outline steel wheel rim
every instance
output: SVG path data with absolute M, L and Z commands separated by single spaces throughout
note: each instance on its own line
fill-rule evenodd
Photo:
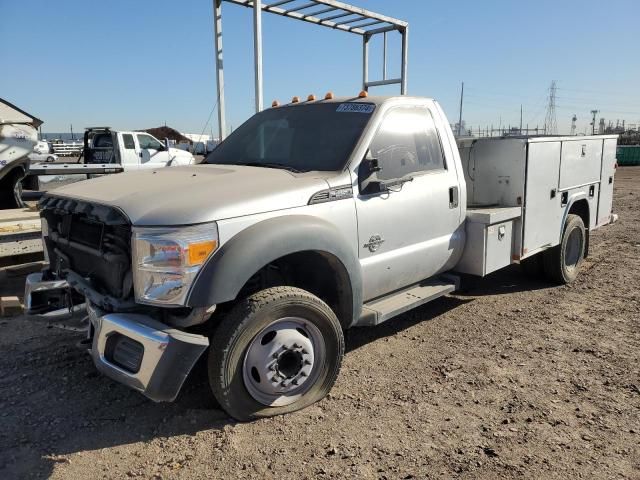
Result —
M 243 363 L 243 380 L 248 393 L 257 401 L 263 405 L 275 407 L 288 405 L 295 402 L 311 388 L 317 381 L 326 357 L 326 345 L 320 330 L 309 320 L 298 317 L 285 317 L 276 320 L 261 330 L 252 340 L 245 352 Z
M 567 240 L 565 251 L 565 266 L 568 268 L 575 268 L 579 262 L 580 258 L 580 253 L 582 241 L 579 228 L 576 228 L 571 231 Z

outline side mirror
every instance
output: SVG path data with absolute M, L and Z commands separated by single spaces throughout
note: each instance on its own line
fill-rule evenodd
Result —
M 363 194 L 372 194 L 381 192 L 383 189 L 383 184 L 377 177 L 377 173 L 381 171 L 382 169 L 379 164 L 379 160 L 371 155 L 369 150 L 361 163 L 358 171 L 359 185 L 360 192 Z

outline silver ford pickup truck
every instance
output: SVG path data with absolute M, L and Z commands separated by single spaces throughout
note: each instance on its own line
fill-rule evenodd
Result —
M 208 155 L 204 164 L 97 178 L 57 189 L 40 200 L 42 229 L 48 265 L 43 272 L 28 276 L 25 303 L 30 315 L 54 315 L 82 302 L 88 313 L 87 347 L 99 371 L 157 401 L 173 401 L 198 358 L 207 355 L 210 386 L 217 401 L 232 418 L 245 420 L 297 411 L 324 397 L 335 383 L 344 353 L 343 330 L 356 326 L 374 326 L 459 288 L 459 273 L 482 276 L 517 262 L 559 284 L 573 281 L 588 250 L 590 231 L 615 220 L 612 208 L 616 137 L 517 137 L 455 140 L 441 107 L 433 99 L 406 97 L 368 97 L 364 93 L 355 98 L 328 98 L 277 106 L 254 115 Z

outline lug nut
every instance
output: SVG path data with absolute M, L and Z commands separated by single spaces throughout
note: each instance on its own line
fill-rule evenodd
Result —
M 306 372 L 302 371 L 301 373 L 300 371 L 300 376 L 302 377 L 306 377 L 309 375 Z
M 291 383 L 295 386 L 299 385 L 299 383 L 297 379 L 294 379 Z
M 307 359 L 304 360 L 304 365 L 311 365 L 311 361 Z

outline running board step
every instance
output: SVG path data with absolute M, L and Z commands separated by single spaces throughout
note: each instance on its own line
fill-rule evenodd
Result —
M 428 280 L 380 298 L 376 299 L 364 304 L 362 314 L 357 324 L 359 326 L 372 326 L 377 325 L 405 312 L 429 302 L 454 291 L 459 287 L 459 278 L 453 275 L 444 275 L 437 279 Z

